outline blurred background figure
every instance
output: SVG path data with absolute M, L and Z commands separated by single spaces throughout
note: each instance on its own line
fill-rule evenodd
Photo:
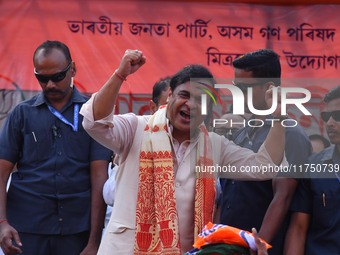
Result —
M 340 155 L 340 85 L 329 91 L 323 99 L 324 106 L 321 114 L 321 118 L 324 122 L 329 140 L 332 145 L 327 147 L 321 151 L 313 154 L 309 157 L 305 171 L 306 175 L 304 179 L 301 179 L 300 184 L 296 192 L 290 209 L 292 214 L 284 246 L 284 255 L 331 255 L 340 254 L 340 244 L 339 240 L 340 232 L 340 177 L 339 173 Z M 323 171 L 313 169 L 312 166 L 318 166 Z
M 259 236 L 265 240 L 274 247 L 268 251 L 269 255 L 282 255 L 283 245 L 287 223 L 289 218 L 288 211 L 293 195 L 298 184 L 298 180 L 292 175 L 280 172 L 277 177 L 283 177 L 261 182 L 229 179 L 222 179 L 221 217 L 220 218 L 222 224 L 229 225 L 249 231 L 254 227 L 259 230 Z M 280 57 L 277 53 L 270 49 L 262 49 L 247 53 L 233 61 L 234 75 L 234 79 L 233 84 L 242 91 L 246 99 L 245 101 L 252 100 L 253 107 L 258 110 L 268 110 L 269 108 L 266 102 L 266 91 L 271 87 L 279 87 L 281 84 L 281 70 Z M 239 130 L 233 137 L 234 143 L 257 152 L 267 137 L 272 124 L 265 119 L 276 119 L 271 115 L 261 115 L 253 114 L 247 121 L 247 125 Z M 300 125 L 289 128 L 285 128 L 285 154 L 290 165 L 300 165 L 305 163 L 311 151 L 311 146 L 308 136 Z M 244 107 L 246 113 L 252 114 L 246 102 Z M 256 122 L 260 123 L 259 120 L 263 121 L 263 125 L 253 124 Z M 287 116 L 282 118 L 290 121 Z
M 152 98 L 150 101 L 150 110 L 151 114 L 155 113 L 158 110 L 159 106 L 167 104 L 167 100 L 169 95 L 170 89 L 170 81 L 171 77 L 167 76 L 168 77 L 162 78 L 157 82 L 155 83 L 153 87 Z

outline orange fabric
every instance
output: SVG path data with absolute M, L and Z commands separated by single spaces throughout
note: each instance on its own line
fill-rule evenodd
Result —
M 134 250 L 135 255 L 149 254 L 170 255 L 177 255 L 181 254 L 177 212 L 174 185 L 174 172 L 173 157 L 171 145 L 167 132 L 166 117 L 166 108 L 162 107 L 150 119 L 145 129 L 140 156 L 140 165 L 139 186 L 136 213 L 136 240 Z M 202 178 L 198 175 L 196 179 L 195 208 L 195 234 L 202 230 L 204 225 L 212 219 L 214 209 L 215 193 L 215 185 L 214 178 Z M 202 151 L 198 148 L 198 158 L 201 165 L 212 163 L 209 141 L 207 138 L 208 133 L 206 131 L 201 133 L 198 143 L 199 148 L 204 148 L 207 150 Z
M 202 233 L 198 235 L 193 246 L 199 249 L 203 246 L 207 244 L 212 244 L 223 243 L 242 246 L 242 247 L 251 248 L 251 242 L 254 241 L 251 233 L 237 228 L 226 225 L 218 224 L 214 224 L 209 222 L 205 227 Z M 273 247 L 261 239 L 266 245 L 267 249 Z M 247 236 L 247 239 L 241 236 Z

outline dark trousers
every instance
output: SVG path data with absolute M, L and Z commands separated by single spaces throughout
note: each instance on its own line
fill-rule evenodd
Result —
M 20 238 L 23 245 L 21 248 L 23 252 L 19 255 L 79 255 L 84 248 L 87 244 L 89 236 L 89 232 L 83 232 L 78 234 L 66 235 L 46 235 L 23 233 L 19 233 Z

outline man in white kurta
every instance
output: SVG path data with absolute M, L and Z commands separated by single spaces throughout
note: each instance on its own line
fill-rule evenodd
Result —
M 136 223 L 136 211 L 139 181 L 139 157 L 144 131 L 150 116 L 137 116 L 131 113 L 122 115 L 114 115 L 114 105 L 121 85 L 126 77 L 137 70 L 145 63 L 145 58 L 141 51 L 127 50 L 121 61 L 120 66 L 98 93 L 94 94 L 90 100 L 83 106 L 80 113 L 84 116 L 83 126 L 88 133 L 99 142 L 120 155 L 119 170 L 116 177 L 116 188 L 115 203 L 109 223 L 101 244 L 98 254 L 102 255 L 115 254 L 134 254 L 134 250 Z M 197 161 L 198 136 L 190 137 L 190 127 L 195 120 L 197 126 L 202 122 L 204 118 L 191 118 L 186 115 L 198 116 L 200 109 L 193 103 L 189 101 L 192 94 L 190 83 L 186 82 L 182 84 L 176 84 L 172 87 L 172 91 L 167 108 L 162 109 L 166 112 L 169 139 L 172 147 L 174 166 L 174 182 L 177 214 L 179 221 L 179 231 L 181 252 L 185 252 L 191 249 L 194 241 L 194 215 L 195 185 L 196 175 L 193 162 Z M 213 163 L 222 166 L 235 166 L 239 171 L 242 166 L 265 165 L 280 165 L 284 159 L 284 130 L 280 125 L 274 124 L 270 134 L 264 144 L 256 154 L 251 151 L 238 146 L 223 137 L 212 133 L 208 133 L 213 145 Z M 242 172 L 238 171 L 226 173 L 229 178 L 237 179 L 241 178 L 262 180 L 272 178 L 275 174 L 271 172 L 264 173 L 260 172 Z

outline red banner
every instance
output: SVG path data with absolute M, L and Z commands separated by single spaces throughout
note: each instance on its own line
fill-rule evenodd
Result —
M 6 91 L 13 90 L 21 90 L 20 98 L 24 98 L 24 91 L 40 91 L 40 87 L 33 74 L 33 53 L 37 46 L 46 40 L 60 40 L 68 45 L 77 67 L 76 84 L 81 91 L 91 93 L 97 91 L 118 66 L 120 60 L 126 49 L 141 49 L 147 58 L 147 63 L 136 73 L 130 76 L 122 88 L 118 108 L 120 112 L 132 111 L 145 114 L 148 110 L 147 103 L 154 83 L 161 78 L 173 74 L 187 64 L 202 64 L 208 67 L 217 78 L 229 78 L 233 77 L 232 61 L 243 53 L 263 48 L 273 48 L 281 57 L 283 78 L 299 78 L 300 83 L 287 83 L 283 82 L 283 86 L 305 87 L 311 91 L 313 99 L 308 103 L 312 107 L 313 117 L 307 117 L 291 112 L 305 128 L 323 133 L 323 124 L 319 116 L 320 99 L 328 89 L 339 84 L 340 56 L 340 41 L 339 37 L 340 5 L 295 5 L 291 6 L 259 5 L 218 2 L 211 3 L 199 1 L 137 1 L 78 0 L 66 1 L 37 0 L 33 1 L 21 0 L 1 0 L 0 5 L 0 50 L 1 54 L 0 65 L 0 91 L 7 94 L 7 99 L 3 99 L 0 120 L 4 119 L 16 100 Z
M 80 89 L 86 92 L 97 91 L 119 64 L 120 59 L 126 49 L 141 49 L 147 58 L 147 63 L 139 72 L 128 78 L 128 82 L 122 89 L 121 93 L 150 94 L 153 83 L 160 78 L 174 73 L 187 64 L 196 63 L 207 65 L 216 77 L 232 77 L 231 61 L 245 52 L 263 48 L 272 48 L 280 55 L 283 69 L 283 77 L 334 78 L 339 77 L 340 61 L 340 49 L 338 24 L 340 24 L 340 6 L 319 5 L 303 6 L 276 6 L 222 3 L 153 1 L 108 1 L 104 0 L 88 1 L 83 0 L 61 1 L 38 0 L 34 1 L 20 0 L 3 0 L 0 4 L 0 32 L 1 36 L 0 47 L 1 54 L 0 69 L 0 88 L 13 90 L 13 81 L 23 90 L 41 90 L 33 74 L 32 56 L 36 47 L 45 40 L 61 40 L 69 46 L 78 71 L 75 79 Z

